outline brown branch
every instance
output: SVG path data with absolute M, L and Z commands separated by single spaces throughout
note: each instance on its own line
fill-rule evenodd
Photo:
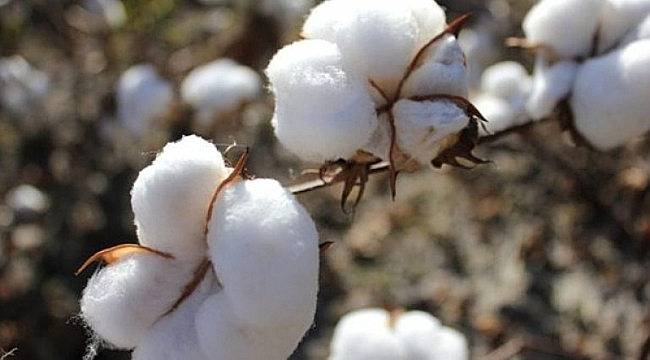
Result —
M 523 337 L 515 338 L 508 341 L 481 359 L 482 360 L 506 360 L 511 358 L 526 351 L 533 351 L 541 353 L 563 357 L 569 359 L 573 359 L 577 360 L 582 359 L 586 359 L 586 356 L 577 352 L 564 349 L 556 340 L 537 336 L 528 335 Z

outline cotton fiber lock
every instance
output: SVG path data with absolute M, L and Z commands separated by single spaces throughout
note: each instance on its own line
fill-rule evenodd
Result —
M 89 260 L 102 259 L 109 263 L 91 277 L 81 299 L 81 316 L 92 332 L 108 346 L 121 349 L 133 349 L 133 360 L 188 359 L 287 359 L 313 321 L 316 303 L 318 267 L 318 240 L 314 223 L 301 205 L 276 180 L 264 179 L 247 180 L 241 176 L 242 162 L 234 168 L 226 166 L 220 153 L 212 144 L 196 136 L 188 136 L 166 146 L 150 166 L 141 171 L 132 189 L 132 200 L 139 244 L 124 245 L 105 250 Z
M 456 164 L 457 156 L 476 162 L 470 152 L 475 143 L 478 112 L 467 100 L 468 84 L 465 57 L 455 37 L 462 23 L 462 19 L 447 26 L 444 13 L 438 4 L 430 0 L 362 0 L 358 1 L 328 0 L 314 8 L 304 23 L 301 40 L 279 50 L 265 70 L 275 97 L 275 110 L 272 122 L 279 141 L 288 149 L 306 161 L 321 163 L 343 160 L 349 163 L 389 161 L 393 175 L 400 170 L 413 171 L 432 164 L 438 166 L 442 163 Z

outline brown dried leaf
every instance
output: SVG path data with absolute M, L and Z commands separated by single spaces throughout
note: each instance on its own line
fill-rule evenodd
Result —
M 163 252 L 144 246 L 137 244 L 122 244 L 99 251 L 94 254 L 85 261 L 75 273 L 75 276 L 79 274 L 92 263 L 99 260 L 103 261 L 109 265 L 121 260 L 122 259 L 133 254 L 146 253 L 155 255 L 170 259 L 175 258 L 171 254 Z

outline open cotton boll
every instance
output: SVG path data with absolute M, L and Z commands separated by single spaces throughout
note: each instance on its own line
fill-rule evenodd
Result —
M 601 9 L 604 0 L 541 0 L 533 6 L 524 19 L 522 26 L 528 40 L 534 44 L 550 46 L 560 57 L 571 57 L 587 55 L 592 48 L 594 35 L 598 26 Z
M 153 162 L 139 173 L 131 192 L 132 197 L 131 201 L 135 217 L 138 237 L 141 244 L 171 254 L 180 259 L 197 259 L 203 256 L 206 247 L 203 236 L 205 216 L 212 194 L 220 182 L 228 176 L 229 172 L 224 163 L 222 156 L 213 144 L 196 136 L 186 136 L 177 142 L 167 144 Z
M 410 311 L 402 314 L 398 315 L 394 322 L 394 332 L 396 337 L 404 344 L 407 354 L 406 358 L 410 360 L 420 360 L 438 359 L 432 355 L 438 345 L 432 347 L 432 340 L 436 338 L 437 334 L 441 329 L 441 324 L 434 316 L 422 311 Z M 440 358 L 447 360 L 451 360 L 454 358 Z
M 581 66 L 577 74 L 570 101 L 574 117 L 574 124 L 578 132 L 595 147 L 604 150 L 610 149 L 620 145 L 632 138 L 643 134 L 650 130 L 650 102 L 648 98 L 650 89 L 650 40 L 639 40 L 628 45 L 622 49 L 597 58 L 590 59 Z
M 600 22 L 598 50 L 601 52 L 609 49 L 616 45 L 625 35 L 650 14 L 650 1 L 646 0 L 606 0 L 603 6 Z
M 253 328 L 275 327 L 280 331 L 305 332 L 312 323 L 316 302 L 318 267 L 318 236 L 313 222 L 306 210 L 277 181 L 269 179 L 257 179 L 237 183 L 226 187 L 217 199 L 209 226 L 208 239 L 209 255 L 224 289 L 225 294 L 232 306 L 233 317 L 240 325 Z
M 275 112 L 272 120 L 276 136 L 285 147 L 305 160 L 317 162 L 349 157 L 367 141 L 373 132 L 377 122 L 373 103 L 361 80 L 350 75 L 343 70 L 342 56 L 336 45 L 322 40 L 305 40 L 294 43 L 283 48 L 274 56 L 266 70 L 275 96 Z
M 438 155 L 441 150 L 454 143 L 459 132 L 469 124 L 469 118 L 465 111 L 449 100 L 425 101 L 414 101 L 406 99 L 401 99 L 394 105 L 393 112 L 395 119 L 396 137 L 397 143 L 402 151 L 410 156 L 422 165 L 426 165 Z
M 472 98 L 472 102 L 487 120 L 489 121 L 484 124 L 487 131 L 486 133 L 482 126 L 478 128 L 482 135 L 488 135 L 502 131 L 516 125 L 520 114 L 517 114 L 508 102 L 504 99 L 493 95 L 489 93 L 484 93 Z
M 237 358 L 220 357 L 216 354 L 207 354 L 203 352 L 199 344 L 199 337 L 195 325 L 195 316 L 198 310 L 209 296 L 218 290 L 213 273 L 208 272 L 201 283 L 188 298 L 187 298 L 172 312 L 159 319 L 151 328 L 139 343 L 132 354 L 132 360 L 177 360 L 181 359 L 196 360 L 208 360 L 235 359 Z
M 513 61 L 503 61 L 490 66 L 486 68 L 481 77 L 481 87 L 482 91 L 505 99 L 508 99 L 519 96 L 523 93 L 527 93 L 530 89 L 531 85 L 531 79 L 526 69 L 520 63 Z
M 230 59 L 221 59 L 200 66 L 191 71 L 183 81 L 180 92 L 182 101 L 192 106 L 197 112 L 196 118 L 201 123 L 208 124 L 235 110 L 243 103 L 251 100 L 259 95 L 261 88 L 261 80 L 259 76 L 253 69 L 241 65 Z
M 465 63 L 465 56 L 456 39 L 453 35 L 446 35 L 445 37 L 427 49 L 425 62 L 416 69 L 403 85 L 402 96 L 407 97 L 435 94 L 445 94 L 456 95 L 466 97 L 468 93 L 469 86 L 467 69 Z
M 123 73 L 118 80 L 116 87 L 117 116 L 121 124 L 134 135 L 142 136 L 155 119 L 163 117 L 169 112 L 173 105 L 175 97 L 172 85 L 157 74 L 155 68 L 150 64 L 141 64 L 133 66 Z
M 527 113 L 535 120 L 539 120 L 548 116 L 552 113 L 558 102 L 567 96 L 571 90 L 579 65 L 573 61 L 560 61 L 552 65 L 547 65 L 545 60 L 540 55 L 536 62 L 533 84 L 526 106 Z
M 318 18 L 311 24 L 308 18 L 303 34 L 312 38 L 316 38 L 329 41 L 337 45 L 341 51 L 347 70 L 371 80 L 391 96 L 390 91 L 395 89 L 407 66 L 412 56 L 414 46 L 418 32 L 417 21 L 411 12 L 400 3 L 388 0 L 360 0 L 353 3 L 343 0 L 330 0 L 329 3 L 342 2 L 348 5 L 344 7 L 328 4 L 326 10 L 321 13 L 316 10 L 312 13 Z M 335 16 L 339 20 L 327 20 L 324 16 Z M 341 9 L 339 13 L 333 14 L 331 9 Z M 325 29 L 324 25 L 330 25 L 331 29 Z
M 168 310 L 180 293 L 186 281 L 192 275 L 192 270 L 173 261 L 156 255 L 146 254 L 135 254 L 127 258 L 103 268 L 90 278 L 82 296 L 80 304 L 82 318 L 91 329 L 105 341 L 118 348 L 130 349 L 136 346 L 152 324 Z
M 370 308 L 352 312 L 342 317 L 336 326 L 330 346 L 330 353 L 329 360 L 408 360 L 407 350 L 398 338 L 394 335 L 389 327 L 391 320 L 387 310 Z

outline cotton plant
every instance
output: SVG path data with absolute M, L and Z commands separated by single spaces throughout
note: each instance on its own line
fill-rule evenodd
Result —
M 469 360 L 469 353 L 467 341 L 461 333 L 454 329 L 444 326 L 434 317 L 424 311 L 389 311 L 378 308 L 366 308 L 349 313 L 342 317 L 336 326 L 330 346 L 329 360 Z
M 191 71 L 182 82 L 180 90 L 181 100 L 195 111 L 195 119 L 199 126 L 204 128 L 226 118 L 238 109 L 245 103 L 253 100 L 261 94 L 262 82 L 259 74 L 249 67 L 239 64 L 231 59 L 224 58 L 199 66 Z
M 243 172 L 245 156 L 233 168 L 227 165 L 219 151 L 210 143 L 196 136 L 186 136 L 177 142 L 168 144 L 151 164 L 140 172 L 133 186 L 131 197 L 139 243 L 119 245 L 96 253 L 81 268 L 96 260 L 102 260 L 107 264 L 90 278 L 81 298 L 81 317 L 96 339 L 111 348 L 132 350 L 133 360 L 188 359 L 287 359 L 312 323 L 316 305 L 318 266 L 318 238 L 314 223 L 303 207 L 277 181 L 269 179 L 252 179 Z M 92 346 L 86 358 L 91 358 L 97 351 Z
M 284 147 L 306 161 L 323 164 L 320 170 L 322 176 L 334 167 L 344 168 L 334 178 L 345 179 L 343 202 L 354 186 L 359 185 L 361 194 L 370 168 L 377 163 L 388 162 L 391 189 L 394 197 L 396 176 L 399 171 L 411 172 L 427 166 L 439 167 L 443 164 L 461 165 L 458 160 L 463 158 L 471 163 L 483 162 L 471 154 L 477 138 L 480 113 L 468 100 L 468 83 L 465 57 L 455 36 L 466 17 L 462 17 L 447 25 L 442 8 L 432 0 L 361 0 L 357 1 L 329 0 L 312 9 L 302 28 L 302 39 L 280 49 L 270 62 L 266 70 L 275 99 L 275 107 L 272 122 L 276 136 Z
M 117 118 L 120 125 L 135 137 L 142 137 L 147 130 L 158 120 L 166 117 L 172 111 L 176 102 L 174 89 L 171 83 L 160 75 L 152 64 L 142 63 L 131 67 L 121 74 L 115 86 L 117 113 Z
M 566 103 L 570 112 L 568 124 L 564 124 L 577 138 L 600 150 L 607 150 L 622 145 L 628 140 L 650 130 L 650 122 L 646 114 L 650 111 L 647 95 L 650 91 L 650 84 L 647 80 L 650 72 L 650 0 L 543 0 L 534 5 L 521 24 L 526 36 L 525 45 L 534 48 L 537 52 L 533 77 L 533 86 L 526 107 L 529 116 L 535 120 L 549 117 L 560 104 Z

